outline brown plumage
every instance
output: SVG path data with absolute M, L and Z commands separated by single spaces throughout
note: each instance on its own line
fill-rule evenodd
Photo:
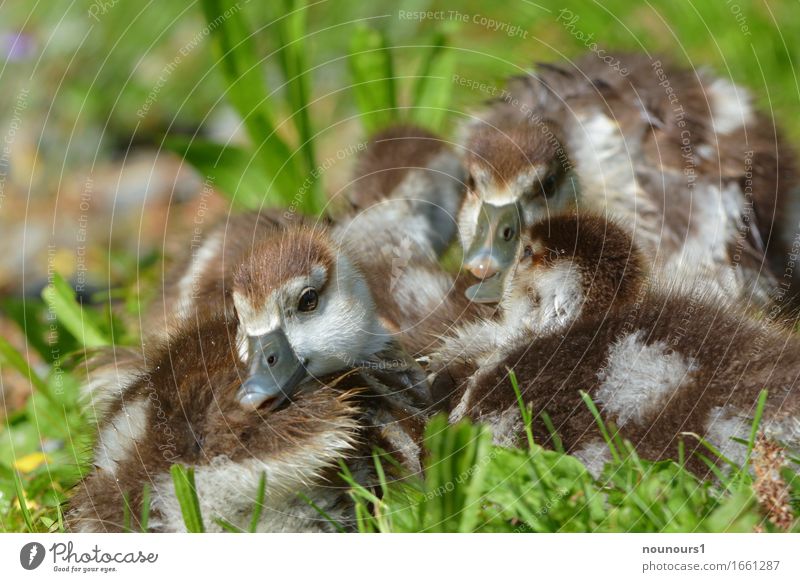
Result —
M 582 301 L 573 317 L 585 312 L 596 314 L 606 311 L 613 305 L 631 302 L 635 299 L 648 273 L 645 257 L 633 243 L 628 230 L 621 223 L 611 220 L 600 220 L 595 215 L 573 213 L 535 224 L 524 233 L 522 239 L 522 256 L 513 281 L 535 281 L 537 276 L 568 259 L 581 283 Z M 512 293 L 518 287 L 512 281 Z
M 463 167 L 446 142 L 426 130 L 412 126 L 393 126 L 373 136 L 358 161 L 348 193 L 354 209 L 333 223 L 326 219 L 316 220 L 277 210 L 267 210 L 233 215 L 191 240 L 191 253 L 166 273 L 160 297 L 147 311 L 144 328 L 147 335 L 159 335 L 197 308 L 207 309 L 210 302 L 232 310 L 233 275 L 243 262 L 251 259 L 254 286 L 303 270 L 309 257 L 302 254 L 308 249 L 281 248 L 275 241 L 284 240 L 287 245 L 305 243 L 285 233 L 304 231 L 315 233 L 332 254 L 342 247 L 368 271 L 377 293 L 391 278 L 393 291 L 396 286 L 391 272 L 400 272 L 412 263 L 420 267 L 427 265 L 432 277 L 428 283 L 437 289 L 443 285 L 436 259 L 455 237 L 455 215 L 463 195 Z M 276 251 L 274 255 L 252 256 L 266 248 Z M 410 314 L 411 319 L 421 319 L 421 314 Z M 414 310 L 415 305 L 407 303 L 404 308 Z
M 711 279 L 726 293 L 763 306 L 777 294 L 792 296 L 798 277 L 789 253 L 800 217 L 793 201 L 800 189 L 795 153 L 785 142 L 771 119 L 756 111 L 749 92 L 708 71 L 684 69 L 661 59 L 638 54 L 610 54 L 621 67 L 610 67 L 591 53 L 565 64 L 538 64 L 535 73 L 511 79 L 505 92 L 464 128 L 465 160 L 472 187 L 459 216 L 464 248 L 473 245 L 480 204 L 503 205 L 516 201 L 525 224 L 574 208 L 617 214 L 630 224 L 639 247 L 666 277 L 678 279 L 693 271 Z
M 282 356 L 298 360 L 312 377 L 360 366 L 372 367 L 376 360 L 397 360 L 409 379 L 408 390 L 417 391 L 420 405 L 440 406 L 438 399 L 430 400 L 422 372 L 412 359 L 427 355 L 440 343 L 443 335 L 459 321 L 468 321 L 489 310 L 468 301 L 464 295 L 465 282 L 462 277 L 455 280 L 428 257 L 409 253 L 399 264 L 380 247 L 365 251 L 368 240 L 359 242 L 360 253 L 353 252 L 348 243 L 338 244 L 327 230 L 307 227 L 287 230 L 266 237 L 240 263 L 234 275 L 232 296 L 240 326 L 241 359 L 252 362 L 257 353 L 251 345 L 253 338 L 276 333 L 284 334 L 293 354 Z M 310 290 L 314 292 L 315 300 L 312 309 L 302 309 L 303 298 Z
M 517 402 L 508 377 L 508 369 L 515 371 L 525 402 L 531 404 L 535 416 L 547 411 L 567 450 L 582 458 L 594 470 L 600 470 L 608 452 L 588 407 L 582 401 L 578 391 L 585 391 L 597 404 L 605 420 L 619 427 L 623 436 L 631 440 L 644 459 L 677 458 L 677 443 L 685 432 L 704 437 L 736 461 L 742 461 L 742 449 L 730 437 L 747 438 L 759 391 L 770 390 L 762 426 L 766 434 L 792 447 L 800 447 L 800 339 L 766 320 L 756 320 L 718 295 L 699 286 L 677 285 L 670 289 L 648 279 L 638 264 L 629 236 L 623 228 L 605 224 L 605 219 L 583 215 L 580 220 L 555 219 L 556 228 L 537 227 L 563 242 L 543 238 L 544 255 L 534 241 L 531 253 L 523 251 L 501 307 L 522 321 L 527 309 L 548 309 L 541 299 L 534 303 L 512 290 L 534 289 L 562 266 L 581 279 L 585 297 L 572 303 L 575 316 L 533 320 L 509 335 L 485 334 L 478 345 L 475 326 L 463 329 L 439 355 L 435 384 L 454 386 L 451 420 L 467 416 L 491 424 L 498 442 L 515 443 L 524 437 Z M 534 436 L 541 443 L 550 444 L 550 435 L 542 422 L 533 422 Z M 597 253 L 590 242 L 601 233 L 608 253 Z M 708 471 L 695 455 L 689 465 L 700 475 Z M 687 451 L 703 451 L 695 437 L 687 437 Z M 572 241 L 580 241 L 570 252 L 559 252 Z M 595 258 L 594 266 L 577 258 Z M 593 286 L 587 279 L 604 282 Z M 558 302 L 557 293 L 548 300 Z
M 306 276 L 316 265 L 328 271 L 334 266 L 337 249 L 325 228 L 300 227 L 267 233 L 246 252 L 241 254 L 233 266 L 232 288 L 237 290 L 256 308 L 263 306 L 265 299 L 287 281 L 297 277 Z
M 397 125 L 382 130 L 370 137 L 365 150 L 358 159 L 346 194 L 354 211 L 338 222 L 344 226 L 350 221 L 352 216 L 378 208 L 377 220 L 384 223 L 380 226 L 416 241 L 421 237 L 436 255 L 442 254 L 456 236 L 456 216 L 463 198 L 465 173 L 459 157 L 454 153 L 449 142 L 425 129 L 411 125 Z M 368 222 L 361 220 L 357 222 L 362 228 Z
M 231 308 L 232 272 L 238 265 L 242 257 L 250 253 L 259 241 L 272 234 L 279 233 L 288 228 L 302 227 L 307 221 L 300 216 L 290 215 L 275 209 L 267 209 L 256 212 L 232 214 L 210 227 L 208 231 L 196 233 L 191 240 L 189 252 L 165 270 L 163 283 L 156 298 L 145 313 L 143 332 L 146 337 L 159 337 L 168 332 L 169 328 L 191 314 L 198 307 L 206 311 L 210 304 Z
M 237 322 L 223 314 L 205 314 L 196 320 L 184 320 L 162 344 L 148 351 L 147 364 L 137 370 L 138 379 L 116 395 L 109 386 L 111 404 L 100 421 L 94 471 L 78 484 L 65 512 L 70 531 L 122 531 L 125 496 L 130 501 L 132 529 L 138 529 L 144 486 L 149 486 L 152 500 L 149 529 L 153 531 L 180 531 L 184 528 L 169 473 L 170 465 L 177 463 L 193 467 L 206 528 L 211 531 L 220 529 L 213 518 L 221 517 L 239 527 L 248 527 L 261 474 L 266 472 L 266 500 L 258 531 L 332 531 L 335 527 L 299 497 L 303 493 L 346 529 L 354 528 L 354 518 L 346 484 L 338 478 L 338 461 L 346 462 L 355 476 L 368 487 L 376 482 L 370 448 L 379 444 L 415 471 L 418 467 L 414 440 L 418 433 L 413 407 L 395 390 L 389 398 L 370 388 L 376 381 L 356 372 L 309 382 L 291 403 L 269 413 L 242 410 L 234 396 L 246 372 L 237 356 Z
M 357 160 L 348 194 L 351 204 L 357 208 L 364 209 L 391 197 L 409 176 L 415 171 L 431 170 L 431 165 L 439 157 L 452 156 L 448 143 L 438 136 L 420 127 L 408 125 L 399 125 L 390 127 L 371 136 L 364 151 Z
M 234 274 L 232 300 L 241 325 L 242 358 L 251 363 L 253 380 L 244 384 L 242 402 L 262 405 L 264 399 L 288 394 L 303 369 L 313 377 L 357 365 L 363 365 L 389 350 L 405 363 L 412 384 L 421 389 L 422 375 L 413 373 L 409 358 L 427 354 L 457 317 L 470 318 L 482 309 L 464 300 L 463 286 L 440 268 L 437 257 L 450 237 L 444 236 L 438 220 L 452 218 L 445 210 L 461 192 L 458 178 L 433 164 L 432 159 L 457 165 L 457 159 L 437 141 L 429 133 L 413 128 L 392 128 L 375 137 L 359 165 L 367 184 L 376 189 L 391 184 L 392 190 L 364 195 L 369 206 L 341 219 L 331 228 L 302 227 L 285 229 L 266 236 L 240 259 Z M 396 171 L 389 182 L 376 182 L 378 175 Z
M 559 158 L 566 155 L 561 144 L 562 137 L 558 134 L 559 129 L 556 124 L 547 120 L 542 120 L 539 127 L 533 128 L 526 123 L 515 120 L 499 119 L 497 125 L 478 125 L 470 132 L 464 145 L 469 165 L 484 167 L 494 187 L 500 189 L 513 182 L 522 173 L 530 169 L 533 164 L 542 161 L 547 165 L 548 172 L 562 180 L 570 162 L 565 157 Z

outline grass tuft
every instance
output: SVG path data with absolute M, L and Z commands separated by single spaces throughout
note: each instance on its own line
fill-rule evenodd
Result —
M 199 500 L 196 489 L 194 477 L 194 468 L 175 464 L 170 468 L 176 497 L 179 503 L 186 528 L 188 533 L 201 533 L 205 531 L 203 520 L 201 513 Z

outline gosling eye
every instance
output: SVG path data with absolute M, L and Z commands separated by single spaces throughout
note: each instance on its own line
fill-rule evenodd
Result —
M 533 255 L 533 249 L 532 245 L 525 245 L 523 253 L 523 257 L 526 258 L 531 258 Z
M 318 292 L 313 287 L 308 287 L 303 290 L 300 297 L 298 305 L 298 310 L 301 312 L 309 312 L 315 310 L 318 304 Z
M 550 198 L 555 192 L 558 179 L 555 174 L 551 174 L 545 178 L 542 185 L 542 189 L 544 196 Z

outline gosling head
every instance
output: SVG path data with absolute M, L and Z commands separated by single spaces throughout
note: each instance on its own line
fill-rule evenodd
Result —
M 564 211 L 573 204 L 575 197 L 571 167 L 554 123 L 542 120 L 525 119 L 515 123 L 505 122 L 495 126 L 480 122 L 469 134 L 465 144 L 465 163 L 468 173 L 467 194 L 459 216 L 459 223 L 462 245 L 465 250 L 465 268 L 484 282 L 470 288 L 467 294 L 472 301 L 492 303 L 499 301 L 504 278 L 517 255 L 521 230 L 536 222 Z
M 513 273 L 509 275 L 500 304 L 506 321 L 512 325 L 522 325 L 537 333 L 551 332 L 569 325 L 584 314 L 600 316 L 614 306 L 634 301 L 645 280 L 645 263 L 643 257 L 625 228 L 613 221 L 589 213 L 564 215 L 539 222 L 524 230 Z
M 242 406 L 273 408 L 294 394 L 304 380 L 354 367 L 385 347 L 390 339 L 377 316 L 374 302 L 363 275 L 322 231 L 304 227 L 277 233 L 258 244 L 235 271 L 232 296 L 239 321 L 238 335 L 240 355 L 248 367 L 248 375 L 237 396 Z

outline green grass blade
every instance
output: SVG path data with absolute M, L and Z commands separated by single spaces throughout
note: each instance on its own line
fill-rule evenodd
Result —
M 357 482 L 347 466 L 342 462 L 340 460 L 340 468 L 342 469 L 339 475 L 351 488 L 356 495 L 369 503 L 380 503 L 380 499 L 367 489 Z
M 229 533 L 245 533 L 242 529 L 234 525 L 228 521 L 220 517 L 212 519 L 216 524 L 225 531 Z
M 474 532 L 479 522 L 481 507 L 480 499 L 484 491 L 484 485 L 486 478 L 486 474 L 489 469 L 489 462 L 491 451 L 491 434 L 483 427 L 479 426 L 474 441 L 475 446 L 474 459 L 470 468 L 474 470 L 468 480 L 465 492 L 463 508 L 460 513 L 461 517 L 458 530 L 463 533 Z
M 747 446 L 747 452 L 745 465 L 747 465 L 751 458 L 760 424 L 762 419 L 768 393 L 768 390 L 761 390 L 758 397 L 756 409 L 752 424 L 749 438 Z
M 172 477 L 176 498 L 178 499 L 185 525 L 189 533 L 201 533 L 205 530 L 200 509 L 199 500 L 197 494 L 194 477 L 194 469 L 175 464 L 171 466 L 170 470 Z
M 525 431 L 530 451 L 533 450 L 535 445 L 532 430 L 532 412 L 529 406 L 524 403 L 518 383 L 517 378 L 513 370 L 508 369 L 509 378 L 513 388 L 525 427 Z
M 350 496 L 354 503 L 355 507 L 356 520 L 359 531 L 363 533 L 379 531 L 379 527 L 377 521 L 370 511 L 370 505 L 376 507 L 383 502 L 357 482 L 344 461 L 339 460 L 340 470 L 339 476 L 347 483 L 350 488 Z
M 140 525 L 140 530 L 147 533 L 149 525 L 149 517 L 151 506 L 151 492 L 149 484 L 145 484 L 142 493 Z
M 292 150 L 277 134 L 270 106 L 262 64 L 252 36 L 238 2 L 231 0 L 201 0 L 202 6 L 219 64 L 227 85 L 226 96 L 242 118 L 252 141 L 257 147 L 257 155 L 266 173 L 275 179 L 275 188 L 285 196 L 293 196 L 302 182 Z
M 75 298 L 75 292 L 61 276 L 55 273 L 51 284 L 46 287 L 42 293 L 44 301 L 67 330 L 86 348 L 105 346 L 110 344 L 110 340 L 95 324 Z
M 726 483 L 728 479 L 713 460 L 703 454 L 699 452 L 695 454 L 721 483 Z
M 308 214 L 319 215 L 323 210 L 327 201 L 320 181 L 315 177 L 317 165 L 315 150 L 315 138 L 310 109 L 310 98 L 312 78 L 308 61 L 308 48 L 305 39 L 307 32 L 307 9 L 305 0 L 282 0 L 266 4 L 274 9 L 270 15 L 274 22 L 279 44 L 277 55 L 286 82 L 287 100 L 299 138 L 299 147 L 304 163 L 304 173 L 312 182 L 309 186 L 304 186 L 306 194 L 301 201 L 301 209 Z
M 31 513 L 27 503 L 21 478 L 18 471 L 14 470 L 13 475 L 15 491 L 26 528 L 31 533 L 35 532 Z
M 734 470 L 738 470 L 739 466 L 732 460 L 726 456 L 717 448 L 711 443 L 705 439 L 693 433 L 681 433 L 684 434 L 689 434 L 693 436 L 698 439 L 699 444 L 700 444 L 709 451 L 720 460 L 729 466 Z
M 619 463 L 621 460 L 616 447 L 598 410 L 595 404 L 589 395 L 583 391 L 579 391 L 580 395 L 582 399 L 591 412 L 600 431 L 608 447 L 615 462 Z
M 285 191 L 275 190 L 269 195 L 271 179 L 255 161 L 252 154 L 239 148 L 215 143 L 200 139 L 192 139 L 181 136 L 172 136 L 165 139 L 165 147 L 183 157 L 205 177 L 208 184 L 227 196 L 236 207 L 243 209 L 258 210 L 265 206 L 284 206 L 290 202 L 291 196 Z
M 385 497 L 388 493 L 388 485 L 385 472 L 381 461 L 377 453 L 373 451 L 372 455 L 378 481 L 381 491 L 382 496 Z
M 33 387 L 52 401 L 53 397 L 46 382 L 33 370 L 25 359 L 4 337 L 0 336 L 0 361 L 5 362 L 15 369 L 30 382 Z
M 550 435 L 554 450 L 560 453 L 565 453 L 563 443 L 555 428 L 549 415 L 546 411 L 542 411 L 539 415 L 548 432 Z
M 266 491 L 266 472 L 262 470 L 260 477 L 257 491 L 256 502 L 254 507 L 249 530 L 252 533 L 256 532 L 263 510 Z
M 411 119 L 414 123 L 428 128 L 434 131 L 442 131 L 446 113 L 452 97 L 453 77 L 456 61 L 456 54 L 447 44 L 447 38 L 443 33 L 439 33 L 435 36 L 429 51 L 424 56 L 413 91 Z
M 392 55 L 381 32 L 364 26 L 358 26 L 355 31 L 351 40 L 348 61 L 355 101 L 361 114 L 361 120 L 367 134 L 371 134 L 395 122 L 398 118 L 396 93 Z
M 305 38 L 307 34 L 307 9 L 305 0 L 278 0 L 267 5 L 278 40 L 277 56 L 287 85 L 288 101 L 293 114 L 292 119 L 300 139 L 300 147 L 306 162 L 306 173 L 316 167 L 312 124 L 308 107 L 311 89 L 311 77 L 309 73 L 308 50 Z
M 124 533 L 131 533 L 131 515 L 130 498 L 128 493 L 123 493 L 123 529 L 122 527 Z
M 329 523 L 340 533 L 346 533 L 345 529 L 339 522 L 334 519 L 326 512 L 321 508 L 311 499 L 302 492 L 298 493 L 298 497 L 315 510 L 324 519 Z

